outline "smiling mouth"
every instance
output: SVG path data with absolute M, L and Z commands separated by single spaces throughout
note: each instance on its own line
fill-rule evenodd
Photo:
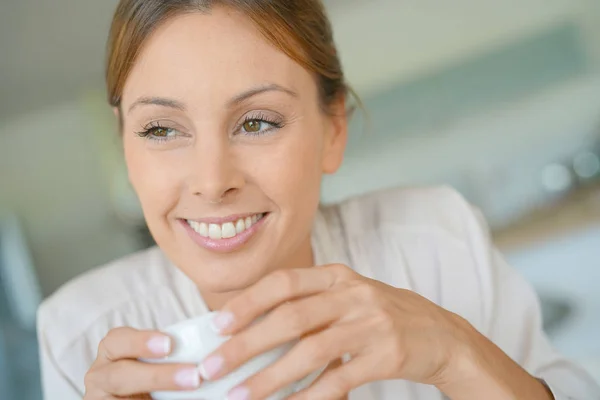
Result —
M 227 222 L 221 224 L 200 222 L 192 220 L 185 220 L 191 229 L 203 237 L 213 240 L 230 239 L 242 234 L 264 218 L 268 213 L 259 213 L 239 219 L 235 221 Z

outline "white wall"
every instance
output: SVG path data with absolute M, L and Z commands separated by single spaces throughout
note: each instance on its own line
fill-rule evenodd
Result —
M 37 113 L 28 114 L 0 125 L 0 207 L 12 209 L 20 216 L 32 249 L 34 262 L 38 271 L 44 293 L 48 294 L 68 279 L 92 267 L 134 250 L 138 245 L 135 238 L 115 217 L 111 210 L 106 179 L 103 175 L 97 141 L 93 137 L 98 134 L 113 135 L 114 131 L 99 132 L 94 127 L 93 121 L 82 102 L 75 102 L 49 108 Z

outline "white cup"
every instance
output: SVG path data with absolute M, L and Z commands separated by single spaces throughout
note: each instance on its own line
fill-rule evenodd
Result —
M 167 357 L 159 359 L 143 359 L 142 361 L 150 363 L 183 363 L 200 364 L 206 357 L 230 338 L 221 336 L 211 328 L 210 323 L 216 313 L 209 313 L 202 316 L 184 321 L 166 328 L 162 331 L 173 338 L 173 352 Z M 157 392 L 151 393 L 153 399 L 158 400 L 224 400 L 229 391 L 274 362 L 284 355 L 294 344 L 288 343 L 255 357 L 237 369 L 219 380 L 201 383 L 200 389 L 192 391 L 179 391 Z M 281 400 L 300 390 L 309 386 L 324 369 L 324 367 L 303 379 L 281 390 L 269 398 L 269 400 Z

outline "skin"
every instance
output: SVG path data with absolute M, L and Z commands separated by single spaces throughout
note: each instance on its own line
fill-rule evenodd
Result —
M 314 266 L 309 233 L 318 204 L 321 175 L 336 172 L 342 161 L 347 132 L 344 100 L 341 96 L 326 113 L 320 104 L 316 82 L 311 74 L 266 42 L 248 19 L 228 9 L 216 8 L 208 15 L 198 13 L 175 17 L 159 28 L 147 42 L 126 83 L 122 98 L 123 140 L 130 179 L 140 199 L 146 220 L 157 243 L 170 259 L 196 283 L 209 307 L 221 311 L 214 324 L 224 333 L 234 337 L 204 361 L 200 368 L 190 365 L 150 365 L 133 360 L 142 357 L 161 357 L 170 353 L 170 339 L 157 332 L 120 328 L 112 330 L 100 344 L 97 359 L 86 376 L 86 400 L 127 398 L 146 399 L 153 390 L 179 390 L 196 388 L 205 380 L 220 378 L 252 357 L 293 338 L 303 338 L 287 355 L 231 392 L 232 399 L 261 399 L 329 362 L 330 366 L 315 384 L 292 399 L 339 399 L 361 384 L 384 379 L 402 379 L 434 385 L 453 399 L 553 399 L 547 389 L 460 317 L 411 292 L 362 277 L 343 265 Z M 271 213 L 260 230 L 243 248 L 227 253 L 216 253 L 196 245 L 182 227 L 181 218 L 194 219 L 260 212 Z M 245 117 L 267 117 L 282 122 L 283 128 L 267 128 L 268 132 L 256 137 L 238 128 Z M 135 134 L 158 122 L 162 128 L 158 141 Z M 268 310 L 273 310 L 264 320 L 249 326 L 254 319 Z M 347 353 L 353 360 L 343 365 L 338 360 Z
M 157 243 L 174 263 L 196 283 L 212 308 L 218 308 L 235 292 L 247 287 L 270 272 L 282 268 L 306 267 L 312 265 L 310 231 L 319 200 L 319 192 L 322 173 L 334 173 L 341 163 L 346 140 L 346 123 L 343 98 L 331 110 L 340 116 L 333 119 L 323 113 L 318 100 L 318 90 L 312 75 L 263 40 L 252 24 L 241 15 L 218 8 L 209 15 L 196 14 L 181 16 L 168 22 L 148 43 L 125 85 L 122 102 L 124 149 L 130 180 L 139 197 L 147 223 Z M 203 249 L 193 242 L 182 228 L 180 218 L 196 219 L 266 211 L 271 213 L 265 226 L 251 244 L 240 251 L 221 255 Z M 262 116 L 284 122 L 285 126 L 257 137 L 235 131 L 246 116 L 253 117 Z M 181 132 L 165 143 L 141 138 L 134 134 L 155 121 L 163 127 L 176 128 Z M 158 97 L 176 100 L 185 107 L 184 111 L 155 105 L 138 105 L 131 109 L 135 102 L 144 97 Z M 276 85 L 284 90 L 271 90 L 232 104 L 234 99 L 251 91 Z

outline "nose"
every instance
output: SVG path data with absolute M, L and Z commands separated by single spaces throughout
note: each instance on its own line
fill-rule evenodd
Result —
M 188 183 L 189 189 L 193 195 L 201 197 L 205 202 L 213 204 L 225 202 L 232 199 L 239 191 L 243 187 L 245 182 L 243 174 L 238 167 L 234 156 L 230 150 L 230 145 L 228 140 L 211 140 L 196 144 L 196 151 L 193 152 L 192 161 Z

